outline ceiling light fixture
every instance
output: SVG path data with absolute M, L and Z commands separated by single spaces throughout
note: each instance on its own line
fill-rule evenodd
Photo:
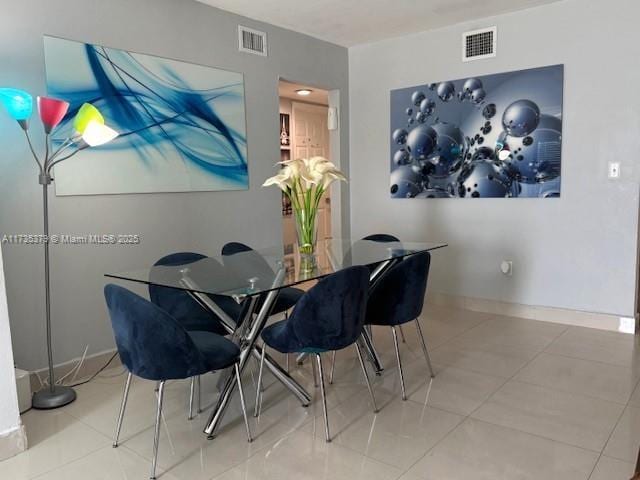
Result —
M 311 94 L 313 90 L 309 89 L 297 89 L 296 92 L 298 95 L 303 96 L 307 96 Z

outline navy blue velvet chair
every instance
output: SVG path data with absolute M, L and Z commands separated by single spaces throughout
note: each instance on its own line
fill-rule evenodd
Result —
M 250 261 L 246 255 L 243 258 L 243 262 L 251 263 L 252 272 L 255 276 L 259 276 L 262 270 L 265 276 L 273 275 L 273 271 L 264 258 L 256 251 L 247 245 L 239 242 L 229 242 L 223 246 L 221 253 L 224 257 L 228 257 L 238 253 L 253 252 Z M 271 312 L 272 315 L 283 313 L 287 316 L 287 313 L 305 293 L 303 290 L 291 287 L 280 289 L 277 297 Z M 227 259 L 224 259 L 225 265 L 227 264 Z
M 367 240 L 386 243 L 396 242 L 400 242 L 400 240 L 396 237 L 390 234 L 380 233 L 376 234 L 373 234 L 363 237 L 363 240 Z
M 224 327 L 222 321 L 219 317 L 202 306 L 186 291 L 152 284 L 148 289 L 151 301 L 169 314 L 176 320 L 188 331 L 203 331 L 215 333 L 221 335 L 228 335 L 228 331 Z M 191 252 L 178 252 L 162 257 L 153 266 L 179 266 L 191 264 L 208 257 L 202 254 Z M 238 322 L 241 307 L 231 297 L 216 295 L 210 295 L 217 305 L 225 311 L 234 321 Z M 191 385 L 188 420 L 193 419 L 195 387 L 197 382 L 198 392 L 197 397 L 198 401 L 197 412 L 201 412 L 201 399 L 200 376 L 192 378 Z M 213 268 L 214 259 L 208 259 L 208 268 Z M 219 269 L 225 268 L 221 264 Z
M 355 345 L 360 363 L 375 410 L 377 410 L 374 394 L 365 368 L 360 348 L 357 341 L 361 334 L 365 319 L 369 278 L 368 268 L 361 266 L 355 266 L 339 271 L 321 280 L 300 298 L 288 319 L 272 324 L 263 330 L 262 337 L 264 343 L 258 383 L 259 390 L 261 385 L 265 351 L 267 346 L 285 354 L 299 352 L 315 355 L 320 383 L 325 423 L 326 441 L 331 441 L 328 421 L 323 369 L 321 353 L 338 350 Z M 258 390 L 257 403 L 259 399 Z
M 120 286 L 110 284 L 105 287 L 104 292 L 111 320 L 118 352 L 121 360 L 129 372 L 125 385 L 121 407 L 118 417 L 113 447 L 117 447 L 131 382 L 133 375 L 145 379 L 159 382 L 152 465 L 151 470 L 151 479 L 155 479 L 161 416 L 165 385 L 166 380 L 185 379 L 195 377 L 208 372 L 234 367 L 249 443 L 252 439 L 247 418 L 238 362 L 241 353 L 237 345 L 222 336 L 211 332 L 201 331 L 188 332 L 169 314 L 151 302 Z
M 402 399 L 406 401 L 406 393 L 396 328 L 410 321 L 415 321 L 418 335 L 431 377 L 435 376 L 433 370 L 420 324 L 418 318 L 423 308 L 431 257 L 429 251 L 409 256 L 386 272 L 370 290 L 366 318 L 367 325 L 391 326 L 402 391 Z

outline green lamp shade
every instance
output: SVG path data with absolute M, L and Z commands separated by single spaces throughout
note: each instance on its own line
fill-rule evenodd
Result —
M 33 110 L 33 99 L 31 95 L 24 91 L 12 88 L 0 88 L 0 101 L 5 107 L 12 118 L 18 121 L 25 121 L 29 119 Z
M 77 113 L 74 120 L 74 128 L 81 136 L 85 131 L 90 122 L 94 121 L 99 124 L 104 125 L 104 119 L 102 115 L 96 107 L 89 103 L 84 103 L 80 108 Z

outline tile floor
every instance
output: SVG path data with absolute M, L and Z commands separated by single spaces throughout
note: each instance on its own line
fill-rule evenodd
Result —
M 407 343 L 401 346 L 409 399 L 402 402 L 389 329 L 376 329 L 374 336 L 386 369 L 383 375 L 375 378 L 374 386 L 381 412 L 373 413 L 353 348 L 338 353 L 334 384 L 327 388 L 333 443 L 325 443 L 321 409 L 308 364 L 294 367 L 294 375 L 317 397 L 309 408 L 303 408 L 276 382 L 267 376 L 261 416 L 251 420 L 255 441 L 247 444 L 238 404 L 235 398 L 218 437 L 210 442 L 201 433 L 208 411 L 191 421 L 187 421 L 188 382 L 171 382 L 167 387 L 159 460 L 160 478 L 167 480 L 354 479 L 450 480 L 465 479 L 624 480 L 631 476 L 640 440 L 640 349 L 634 336 L 446 308 L 428 306 L 421 319 L 438 376 L 430 382 L 413 325 L 404 327 Z M 78 390 L 78 401 L 62 409 L 49 412 L 31 411 L 23 416 L 31 448 L 21 455 L 0 463 L 0 479 L 116 480 L 147 479 L 152 446 L 155 397 L 152 383 L 134 380 L 119 449 L 111 448 L 111 436 L 125 378 L 121 369 L 112 369 Z M 217 376 L 203 377 L 203 397 L 206 404 L 215 400 Z M 254 364 L 246 370 L 245 387 L 252 406 L 254 395 Z

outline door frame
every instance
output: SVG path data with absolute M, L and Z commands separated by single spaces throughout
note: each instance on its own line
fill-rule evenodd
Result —
M 345 138 L 342 138 L 341 132 L 342 126 L 342 109 L 340 104 L 341 98 L 340 90 L 327 87 L 302 80 L 297 80 L 286 77 L 279 76 L 276 85 L 276 95 L 278 99 L 280 98 L 278 89 L 280 81 L 302 84 L 328 91 L 328 108 L 334 108 L 337 112 L 337 128 L 334 130 L 328 130 L 329 134 L 329 146 L 330 158 L 337 168 L 344 172 L 349 177 L 349 172 L 345 170 L 341 153 L 343 140 L 348 139 L 348 132 L 345 132 Z M 345 229 L 348 233 L 350 229 L 348 214 L 348 210 L 343 212 L 342 201 L 343 196 L 348 194 L 348 185 L 344 182 L 335 181 L 331 187 L 331 222 L 332 236 L 335 238 L 343 238 Z M 279 115 L 274 116 L 278 121 L 277 128 L 280 132 Z M 293 134 L 292 126 L 290 126 L 291 134 Z M 306 105 L 313 105 L 311 102 Z M 290 122 L 293 123 L 293 117 Z

